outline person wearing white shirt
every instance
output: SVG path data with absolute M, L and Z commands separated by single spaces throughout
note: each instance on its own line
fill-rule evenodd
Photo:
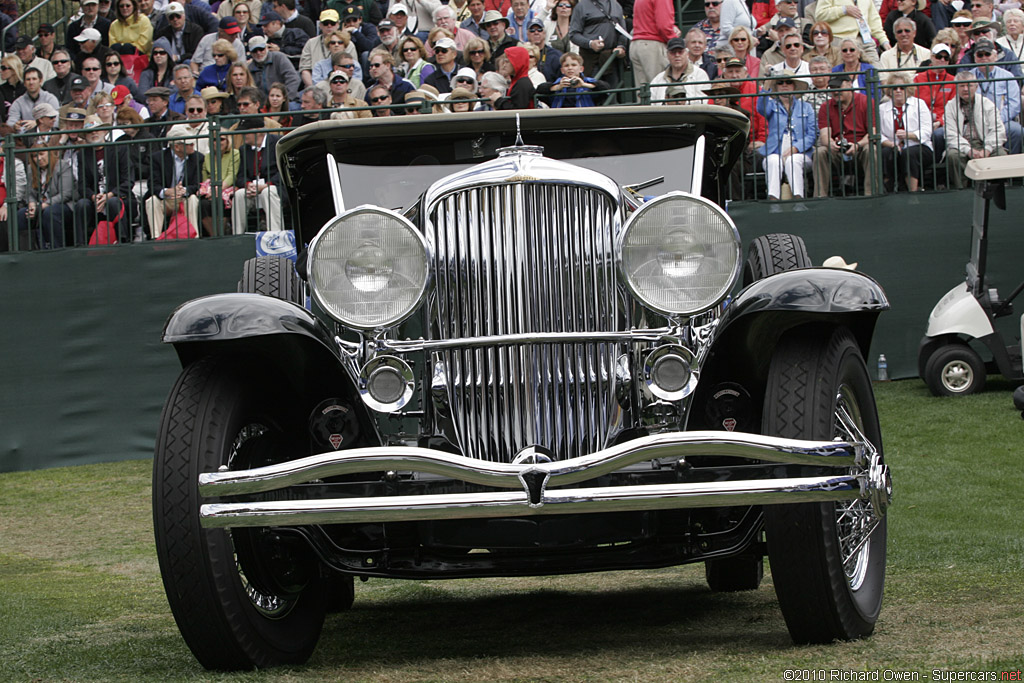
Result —
M 919 191 L 924 169 L 933 163 L 932 138 L 932 115 L 927 103 L 909 93 L 911 82 L 905 75 L 894 73 L 887 78 L 885 84 L 890 98 L 879 106 L 879 127 L 881 145 L 883 182 L 888 193 L 896 188 L 897 173 L 903 173 L 908 191 L 913 192 Z

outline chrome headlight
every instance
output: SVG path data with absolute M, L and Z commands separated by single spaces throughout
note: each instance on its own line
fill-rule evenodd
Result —
M 620 237 L 618 249 L 619 264 L 627 286 L 640 302 L 653 310 L 670 315 L 693 315 L 707 310 L 724 299 L 735 284 L 741 269 L 741 250 L 739 234 L 734 224 L 719 206 L 701 197 L 682 192 L 672 192 L 649 202 L 636 211 L 627 223 Z
M 393 326 L 408 317 L 422 302 L 429 280 L 429 256 L 425 239 L 406 218 L 382 208 L 363 206 L 352 210 L 337 218 L 318 234 L 309 249 L 309 278 L 314 299 L 331 317 L 348 326 L 368 330 Z

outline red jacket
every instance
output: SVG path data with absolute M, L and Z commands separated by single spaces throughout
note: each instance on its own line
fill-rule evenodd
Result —
M 680 32 L 675 23 L 674 5 L 672 0 L 636 0 L 633 10 L 633 40 L 648 40 L 666 43 L 672 38 L 678 36 Z
M 914 77 L 914 82 L 918 83 L 916 97 L 927 103 L 933 114 L 933 118 L 939 122 L 943 122 L 945 106 L 948 101 L 956 97 L 956 88 L 953 75 L 949 73 L 947 69 L 937 69 L 933 70 L 923 71 Z

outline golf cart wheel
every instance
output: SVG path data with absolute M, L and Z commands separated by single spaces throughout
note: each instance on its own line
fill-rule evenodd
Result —
M 881 608 L 886 566 L 887 517 L 876 515 L 871 501 L 859 498 L 847 501 L 765 505 L 765 531 L 774 586 L 790 635 L 797 644 L 819 643 L 860 638 L 872 633 Z M 776 348 L 770 364 L 762 423 L 764 434 L 796 439 L 865 441 L 881 452 L 881 432 L 868 371 L 853 335 L 845 328 L 831 329 L 801 328 L 784 335 Z
M 735 557 L 705 561 L 705 575 L 709 588 L 714 592 L 733 592 L 755 590 L 759 587 L 763 577 L 763 558 Z
M 275 530 L 263 528 L 205 528 L 200 522 L 200 507 L 205 501 L 198 491 L 198 474 L 226 469 L 247 469 L 276 462 L 282 453 L 302 453 L 305 446 L 300 399 L 278 382 L 253 378 L 251 372 L 224 357 L 207 357 L 185 367 L 171 392 L 162 415 L 153 466 L 153 515 L 157 555 L 168 604 L 185 642 L 200 663 L 208 669 L 239 670 L 305 663 L 319 638 L 325 616 L 327 585 L 315 556 L 305 544 Z
M 986 380 L 985 365 L 976 352 L 965 344 L 954 344 L 940 347 L 932 354 L 925 366 L 925 381 L 932 393 L 937 396 L 956 396 L 977 393 L 983 388 Z
M 775 233 L 757 237 L 748 247 L 748 256 L 743 269 L 743 286 L 745 287 L 756 281 L 777 273 L 795 269 L 809 267 L 813 265 L 808 255 L 805 243 L 801 237 L 795 235 L 782 233 Z
M 237 284 L 237 291 L 241 293 L 257 293 L 304 305 L 304 296 L 302 283 L 295 271 L 293 262 L 289 259 L 278 256 L 261 256 L 248 259 L 244 264 L 242 277 Z

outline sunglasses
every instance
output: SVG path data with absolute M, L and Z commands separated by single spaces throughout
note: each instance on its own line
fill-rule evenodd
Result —
M 250 101 L 238 101 L 237 104 L 238 107 L 244 107 L 249 108 L 247 107 L 255 106 L 255 103 Z
M 51 60 L 51 63 L 56 65 L 57 64 L 63 64 L 70 63 L 70 59 L 53 59 L 55 60 Z
M 328 20 L 321 20 L 321 24 L 325 26 L 333 26 L 337 25 L 338 21 Z
M 717 58 L 716 61 L 719 64 L 723 64 L 728 61 L 729 58 L 725 57 L 721 58 Z
M 572 8 L 572 5 L 569 3 L 560 3 L 556 5 L 556 7 L 561 8 Z
M 992 55 L 993 53 L 989 51 L 976 51 L 975 54 L 976 57 L 987 57 Z
M 328 41 L 328 45 L 344 45 L 344 42 L 339 40 L 330 40 L 332 41 Z
M 825 35 L 825 36 L 829 35 L 828 31 L 819 29 L 820 30 L 816 30 L 812 31 L 812 35 Z
M 406 47 L 402 49 L 403 54 L 404 53 L 409 52 L 418 52 L 418 48 L 414 46 L 410 46 L 412 47 Z
M 435 46 L 434 51 L 437 54 L 446 54 L 452 51 L 448 48 L 436 48 Z
M 731 39 L 731 42 L 747 42 L 748 39 L 745 37 L 736 37 Z
M 472 84 L 476 82 L 472 79 L 471 79 L 464 77 L 459 77 L 461 78 L 456 78 L 455 82 L 461 84 Z
M 10 67 L 9 67 L 5 65 L 0 65 L 0 71 L 7 71 L 11 70 Z
M 704 5 L 706 7 L 716 7 L 722 4 L 722 2 L 720 1 L 712 1 L 708 2 L 705 2 Z
M 338 67 L 344 69 L 354 69 L 355 66 L 354 63 L 349 63 L 347 64 L 339 64 Z
M 784 45 L 785 49 L 791 49 L 800 47 L 803 43 L 796 42 L 795 43 L 791 43 Z
M 892 90 L 897 91 L 897 90 L 906 91 L 906 86 L 900 85 L 896 85 L 892 87 Z
M 100 67 L 85 67 L 82 70 L 84 71 L 82 72 L 100 71 Z
M 215 58 L 219 58 L 227 56 L 223 53 L 213 53 L 213 55 L 211 55 Z
M 390 95 L 384 95 L 386 96 L 382 96 L 370 98 L 370 103 L 374 104 L 382 102 L 388 99 L 390 99 Z
M 980 3 L 971 3 L 971 8 L 977 9 L 982 8 L 985 6 L 984 5 Z
M 205 113 L 205 109 L 201 108 L 188 108 L 186 113 Z
M 898 29 L 894 32 L 897 34 L 908 34 L 913 32 L 912 30 L 908 29 Z
M 530 33 L 540 33 L 544 32 L 544 28 L 542 27 L 532 27 L 528 29 L 529 34 Z
M 153 50 L 151 54 L 154 56 L 160 55 L 164 56 L 167 56 L 168 54 L 166 51 L 162 50 Z
M 336 77 L 330 80 L 330 83 L 333 84 L 339 83 L 342 84 L 347 84 L 348 80 L 344 78 L 340 78 Z
M 470 50 L 469 53 L 471 55 L 480 55 L 485 54 L 485 51 L 481 49 L 476 49 L 478 50 Z
M 795 85 L 795 82 L 792 80 L 779 80 L 781 81 L 777 81 L 777 85 Z
M 264 46 L 257 46 L 259 47 L 255 47 L 251 48 L 251 52 L 261 52 L 266 50 L 267 48 Z
M 115 106 L 113 103 L 103 103 L 96 105 L 96 108 L 111 108 Z
M 113 61 L 111 62 L 107 62 L 105 65 L 108 67 L 115 66 L 120 67 L 121 63 L 117 61 Z
M 843 53 L 854 53 L 858 50 L 855 48 L 844 48 L 840 50 Z
M 933 56 L 933 59 L 940 59 L 948 61 L 950 59 L 950 55 L 944 52 L 939 53 Z
M 383 66 L 383 63 L 370 63 L 368 68 L 379 68 Z

